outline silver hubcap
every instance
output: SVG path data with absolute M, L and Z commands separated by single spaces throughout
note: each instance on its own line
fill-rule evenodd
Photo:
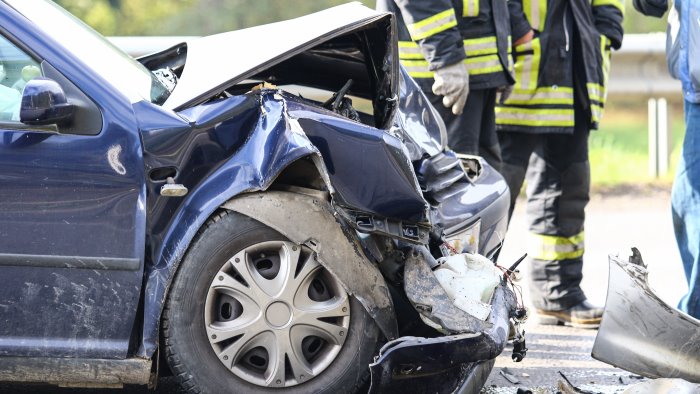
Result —
M 208 339 L 219 360 L 237 376 L 251 383 L 261 386 L 279 387 L 292 386 L 309 380 L 318 375 L 332 363 L 342 348 L 350 324 L 350 309 L 348 297 L 338 281 L 319 264 L 311 250 L 289 242 L 272 241 L 256 244 L 241 251 L 224 264 L 211 283 L 205 306 L 205 322 Z

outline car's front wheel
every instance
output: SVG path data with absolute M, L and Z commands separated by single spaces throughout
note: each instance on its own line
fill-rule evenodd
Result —
M 301 392 L 354 392 L 366 382 L 369 374 L 368 366 L 375 351 L 378 338 L 378 328 L 359 303 L 345 292 L 340 283 L 316 259 L 316 255 L 308 248 L 293 243 L 267 226 L 240 214 L 224 211 L 213 218 L 199 234 L 184 259 L 173 283 L 163 315 L 163 339 L 169 364 L 180 384 L 186 391 L 199 393 L 250 392 Z

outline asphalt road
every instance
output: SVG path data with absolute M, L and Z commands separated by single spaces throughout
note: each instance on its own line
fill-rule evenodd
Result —
M 649 265 L 649 280 L 656 293 L 666 302 L 674 307 L 687 288 L 673 233 L 670 210 L 670 193 L 666 190 L 640 190 L 630 194 L 608 196 L 594 195 L 587 211 L 585 238 L 584 276 L 582 287 L 590 300 L 599 305 L 604 305 L 608 283 L 608 254 L 619 252 L 621 256 L 628 256 L 631 246 L 639 247 L 645 262 Z M 511 347 L 507 348 L 498 359 L 484 391 L 488 393 L 515 393 L 519 387 L 542 393 L 554 393 L 562 373 L 577 387 L 595 392 L 610 393 L 622 392 L 628 385 L 642 381 L 628 372 L 614 368 L 591 358 L 590 354 L 597 331 L 564 327 L 540 326 L 533 315 L 525 326 L 529 351 L 526 358 L 519 364 L 510 359 Z M 501 265 L 514 261 L 526 251 L 527 237 L 525 201 L 519 201 L 502 252 Z M 500 373 L 505 369 L 519 380 L 518 384 L 511 383 Z M 527 281 L 522 281 L 525 301 L 528 305 Z M 528 266 L 522 265 L 523 276 L 528 276 Z
M 674 306 L 687 289 L 673 235 L 670 216 L 670 197 L 668 191 L 642 190 L 616 196 L 594 196 L 587 211 L 586 232 L 586 248 L 583 287 L 590 300 L 600 305 L 604 304 L 607 286 L 608 270 L 607 254 L 620 250 L 626 256 L 631 246 L 639 247 L 650 270 L 650 282 L 661 298 Z M 623 391 L 628 385 L 640 382 L 640 378 L 592 359 L 589 354 L 597 331 L 562 327 L 540 326 L 532 317 L 525 326 L 529 350 L 526 359 L 520 363 L 515 363 L 510 359 L 511 347 L 507 348 L 499 359 L 484 389 L 484 393 L 515 393 L 519 387 L 532 389 L 535 393 L 554 393 L 563 373 L 575 386 L 597 392 L 614 393 Z M 527 235 L 524 202 L 519 202 L 502 253 L 501 265 L 515 260 L 526 251 Z M 120 390 L 60 389 L 53 387 L 23 386 L 0 386 L 0 393 L 32 394 L 120 394 L 144 392 L 138 389 L 130 388 Z M 158 393 L 175 393 L 178 389 L 168 380 L 164 380 L 159 388 Z M 512 383 L 500 373 L 505 369 L 518 380 L 517 384 Z M 525 300 L 527 305 L 527 282 L 523 281 Z M 523 274 L 527 276 L 528 266 L 522 265 Z

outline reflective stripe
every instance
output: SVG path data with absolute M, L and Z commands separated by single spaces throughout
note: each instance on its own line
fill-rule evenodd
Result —
M 491 36 L 482 38 L 468 39 L 463 40 L 465 50 L 465 54 L 469 57 L 470 56 L 474 56 L 496 54 L 498 53 L 497 42 L 497 36 Z
M 540 31 L 544 31 L 545 20 L 547 12 L 547 0 L 523 0 L 523 9 L 528 19 L 532 28 Z
M 605 87 L 599 84 L 593 83 L 587 83 L 587 88 L 589 97 L 591 101 L 596 101 L 600 103 L 605 103 Z
M 541 54 L 540 41 L 538 37 L 528 42 L 520 45 L 516 47 L 515 63 L 514 70 L 515 70 L 516 88 L 519 88 L 534 91 L 537 87 Z M 527 52 L 532 50 L 532 54 L 523 54 L 523 52 Z
M 594 0 L 592 1 L 592 5 L 593 7 L 602 6 L 613 6 L 619 9 L 622 14 L 624 15 L 625 11 L 624 1 L 622 0 Z
M 474 17 L 479 15 L 479 0 L 463 0 L 463 15 L 461 16 L 468 17 Z
M 591 104 L 591 117 L 593 122 L 599 123 L 602 119 L 603 111 L 603 107 L 599 105 L 595 104 Z
M 407 26 L 413 40 L 418 41 L 451 28 L 457 26 L 457 21 L 453 8 L 444 11 L 430 17 Z
M 425 59 L 417 43 L 410 41 L 398 41 L 399 51 L 399 59 Z
M 489 55 L 465 59 L 464 61 L 471 76 L 501 71 L 504 70 L 497 55 Z M 418 60 L 402 59 L 401 62 L 411 77 L 418 78 L 431 78 L 434 76 L 434 72 L 429 70 L 429 63 L 425 60 Z
M 470 75 L 478 75 L 502 71 L 503 67 L 498 56 L 499 55 L 489 55 L 487 56 L 481 56 L 469 58 L 466 59 L 465 62 Z
M 578 258 L 584 255 L 584 233 L 582 232 L 574 236 L 570 237 L 551 236 L 531 233 L 531 240 L 530 244 L 531 248 L 529 252 L 530 257 L 541 260 L 555 261 Z
M 496 116 L 496 124 L 542 127 L 550 126 L 555 127 L 574 127 L 574 109 L 536 109 L 513 107 L 506 107 L 500 106 L 495 108 Z
M 429 70 L 429 63 L 425 60 L 402 60 L 401 62 L 404 67 L 407 71 L 410 76 L 414 78 L 434 78 L 434 72 Z
M 530 90 L 516 89 L 515 88 L 505 104 L 528 105 L 546 104 L 557 105 L 569 105 L 573 106 L 574 100 L 574 95 L 573 88 L 567 87 L 540 87 L 534 92 Z

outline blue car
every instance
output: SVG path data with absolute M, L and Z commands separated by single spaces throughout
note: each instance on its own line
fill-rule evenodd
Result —
M 35 382 L 72 386 L 155 385 L 159 376 L 172 375 L 187 393 L 255 392 L 472 391 L 480 388 L 507 340 L 510 320 L 526 316 L 510 287 L 512 270 L 494 265 L 507 222 L 508 190 L 502 177 L 478 157 L 459 157 L 446 147 L 444 125 L 416 85 L 397 64 L 393 17 L 353 3 L 289 21 L 195 39 L 134 60 L 54 3 L 40 0 L 0 0 L 0 362 L 0 381 Z M 525 354 L 524 338 L 516 331 L 516 359 Z

